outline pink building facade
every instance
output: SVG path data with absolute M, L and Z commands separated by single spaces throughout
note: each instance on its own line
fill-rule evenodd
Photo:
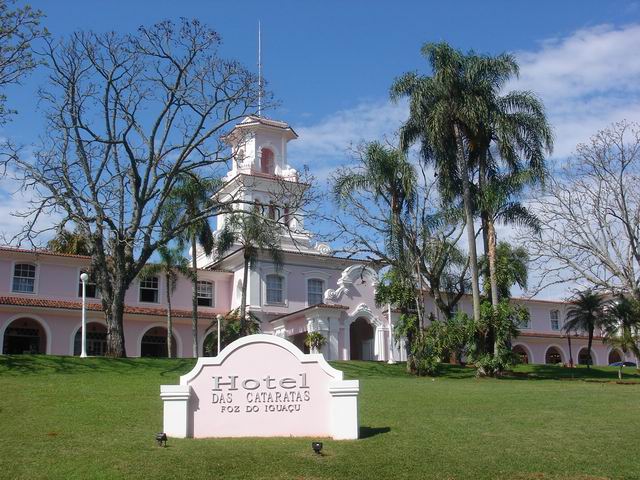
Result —
M 304 229 L 304 219 L 286 207 L 286 194 L 306 186 L 298 181 L 297 172 L 287 163 L 287 144 L 298 136 L 287 123 L 256 117 L 246 117 L 225 139 L 232 150 L 234 161 L 219 195 L 244 199 L 246 208 L 262 208 L 265 213 L 288 224 L 290 232 L 282 237 L 284 264 L 278 268 L 268 256 L 262 255 L 248 272 L 247 289 L 247 308 L 260 319 L 262 332 L 288 339 L 303 350 L 307 332 L 318 331 L 328 339 L 322 351 L 327 360 L 349 360 L 406 361 L 402 339 L 394 339 L 391 333 L 399 315 L 389 305 L 377 306 L 374 300 L 378 277 L 375 271 L 357 261 L 333 256 L 329 245 L 312 242 L 312 234 Z M 89 267 L 90 258 L 0 247 L 0 347 L 3 354 L 35 353 L 59 355 L 78 355 L 80 347 L 81 303 L 80 274 Z M 513 349 L 528 363 L 568 363 L 571 356 L 576 363 L 586 363 L 586 337 L 573 336 L 571 355 L 563 328 L 567 305 L 563 302 L 515 299 L 530 310 L 531 322 L 513 342 Z M 124 326 L 126 351 L 129 356 L 166 356 L 166 286 L 162 276 L 135 280 L 127 293 Z M 225 314 L 240 305 L 244 268 L 242 247 L 237 245 L 220 258 L 207 256 L 199 249 L 195 253 L 199 269 L 199 326 L 198 355 L 205 355 L 204 341 L 218 314 Z M 192 282 L 180 277 L 176 290 L 172 293 L 174 352 L 177 357 L 193 357 L 191 322 Z M 88 355 L 104 354 L 106 330 L 98 292 L 88 285 Z M 624 360 L 637 361 L 605 345 L 598 331 L 593 346 L 592 363 L 602 365 Z M 471 314 L 470 300 L 464 297 L 459 307 Z M 227 219 L 223 215 L 217 219 L 217 230 L 223 228 Z M 439 313 L 430 300 L 426 308 L 438 318 Z

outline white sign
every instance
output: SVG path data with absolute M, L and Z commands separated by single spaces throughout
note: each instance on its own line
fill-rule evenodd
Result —
M 305 354 L 289 341 L 272 335 L 259 334 L 241 338 L 222 350 L 218 357 L 200 357 L 193 370 L 180 378 L 180 385 L 161 385 L 161 397 L 164 403 L 164 432 L 171 437 L 265 437 L 300 436 L 331 437 L 335 439 L 358 439 L 357 397 L 360 383 L 356 380 L 343 380 L 343 373 L 330 366 L 321 354 Z

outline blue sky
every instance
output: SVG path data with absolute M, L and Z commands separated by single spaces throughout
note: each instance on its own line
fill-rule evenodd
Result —
M 264 75 L 281 106 L 267 115 L 290 122 L 301 138 L 291 144 L 289 161 L 298 168 L 307 163 L 318 178 L 326 178 L 335 167 L 348 162 L 348 145 L 393 134 L 406 115 L 406 107 L 388 102 L 388 88 L 395 77 L 408 70 L 426 70 L 419 51 L 423 42 L 444 40 L 463 50 L 472 48 L 483 53 L 515 52 L 521 64 L 521 78 L 510 87 L 532 89 L 544 99 L 556 134 L 554 163 L 571 154 L 577 143 L 585 141 L 600 128 L 620 119 L 640 120 L 640 1 L 460 1 L 281 1 L 223 1 L 109 0 L 37 0 L 30 3 L 46 13 L 45 25 L 55 35 L 65 35 L 80 29 L 129 32 L 142 24 L 149 24 L 168 18 L 195 17 L 215 28 L 223 37 L 222 53 L 255 69 L 258 19 L 262 22 Z M 43 122 L 37 109 L 36 92 L 46 73 L 40 70 L 20 87 L 8 89 L 9 105 L 20 112 L 0 133 L 25 144 L 35 141 Z M 6 181 L 0 187 L 0 231 L 10 232 L 19 223 L 7 214 L 23 202 Z
M 547 39 L 566 37 L 579 30 L 605 24 L 621 26 L 640 21 L 640 5 L 636 2 L 612 1 L 547 1 L 525 2 L 501 1 L 358 1 L 224 1 L 109 0 L 37 0 L 30 3 L 47 14 L 46 25 L 53 34 L 66 34 L 79 29 L 131 31 L 141 24 L 147 24 L 167 18 L 196 17 L 212 26 L 223 35 L 223 52 L 249 65 L 255 66 L 257 21 L 261 19 L 263 31 L 263 64 L 269 85 L 281 102 L 281 108 L 270 115 L 285 118 L 296 127 L 313 125 L 342 110 L 350 109 L 367 102 L 385 100 L 389 86 L 394 77 L 405 71 L 423 68 L 424 63 L 419 54 L 420 45 L 427 41 L 445 40 L 462 49 L 473 48 L 481 52 L 534 51 Z M 37 75 L 10 99 L 21 110 L 21 116 L 6 130 L 27 137 L 33 132 L 34 86 L 42 77 Z

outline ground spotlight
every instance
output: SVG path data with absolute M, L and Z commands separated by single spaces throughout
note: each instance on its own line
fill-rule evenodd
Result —
M 322 450 L 323 446 L 323 444 L 324 443 L 315 441 L 311 443 L 311 445 L 313 450 L 316 454 L 320 454 Z
M 167 437 L 165 433 L 161 432 L 162 433 L 157 433 L 155 437 L 159 447 L 160 446 L 166 447 Z

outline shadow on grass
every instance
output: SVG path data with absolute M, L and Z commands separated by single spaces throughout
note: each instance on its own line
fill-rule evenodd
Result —
M 590 382 L 618 382 L 618 368 L 614 367 L 596 367 L 588 368 L 585 366 L 577 366 L 573 368 L 565 367 L 557 365 L 548 365 L 536 364 L 534 365 L 521 365 L 517 367 L 512 372 L 508 372 L 499 379 L 503 380 L 580 380 Z M 628 368 L 623 371 L 623 383 L 635 383 L 640 382 L 640 373 L 634 368 Z
M 391 427 L 375 427 L 361 426 L 359 432 L 359 438 L 362 439 L 373 437 L 382 434 L 387 433 L 391 431 Z
M 154 372 L 161 376 L 187 373 L 195 363 L 195 359 L 121 358 L 117 359 L 98 357 L 91 357 L 82 359 L 78 357 L 66 356 L 36 355 L 0 355 L 0 375 L 24 375 L 29 374 L 38 375 L 55 373 L 62 374 L 78 374 L 108 372 L 122 374 L 136 374 L 142 372 Z

